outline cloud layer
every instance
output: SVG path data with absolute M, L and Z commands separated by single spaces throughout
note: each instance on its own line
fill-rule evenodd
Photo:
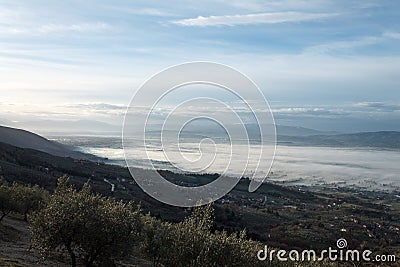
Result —
M 323 19 L 339 15 L 332 13 L 313 13 L 291 12 L 277 12 L 275 13 L 260 13 L 254 14 L 236 15 L 214 16 L 202 17 L 204 16 L 199 16 L 196 18 L 192 18 L 173 21 L 174 24 L 185 26 L 197 26 L 201 27 L 210 26 L 232 26 L 239 25 L 262 24 L 272 24 L 292 22 L 296 22 L 309 21 Z

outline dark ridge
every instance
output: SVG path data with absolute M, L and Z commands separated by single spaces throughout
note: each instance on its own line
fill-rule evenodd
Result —
M 67 146 L 54 141 L 51 141 L 43 137 L 33 133 L 25 130 L 12 128 L 3 126 L 0 126 L 0 142 L 12 145 L 17 147 L 33 149 L 47 153 L 55 156 L 76 158 L 77 159 L 102 160 L 102 159 L 97 157 L 93 155 L 87 154 L 74 150 L 73 147 Z

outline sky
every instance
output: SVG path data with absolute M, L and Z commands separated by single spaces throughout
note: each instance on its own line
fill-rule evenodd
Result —
M 260 88 L 269 102 L 277 124 L 308 127 L 320 130 L 347 132 L 390 130 L 400 130 L 400 3 L 396 1 L 320 1 L 285 0 L 279 1 L 256 0 L 240 1 L 235 0 L 193 1 L 62 1 L 39 0 L 0 1 L 0 123 L 43 132 L 72 126 L 72 122 L 80 121 L 78 128 L 104 129 L 111 125 L 120 127 L 126 107 L 134 93 L 147 78 L 172 65 L 194 61 L 211 61 L 229 65 L 250 77 Z

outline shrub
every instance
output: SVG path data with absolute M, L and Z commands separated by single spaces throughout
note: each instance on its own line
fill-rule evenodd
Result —
M 6 183 L 2 183 L 0 186 L 0 211 L 2 212 L 0 218 L 0 223 L 4 218 L 4 217 L 8 215 L 11 211 L 13 211 L 17 210 L 17 206 L 13 196 L 11 188 Z
M 256 252 L 263 248 L 263 244 L 247 239 L 244 231 L 240 233 L 234 233 L 230 235 L 225 232 L 212 232 L 214 213 L 213 207 L 209 205 L 199 208 L 195 208 L 191 215 L 182 222 L 174 224 L 159 221 L 149 216 L 144 217 L 144 225 L 142 250 L 147 257 L 152 260 L 155 266 L 202 266 L 206 267 L 217 266 L 242 266 L 240 267 L 253 266 L 285 266 L 288 264 L 275 262 L 271 263 L 258 261 Z
M 140 230 L 141 223 L 138 208 L 135 209 L 132 202 L 128 203 L 119 202 L 113 199 L 103 197 L 97 194 L 91 194 L 89 183 L 86 183 L 80 192 L 68 184 L 68 179 L 64 177 L 59 179 L 58 187 L 51 196 L 47 205 L 45 208 L 33 214 L 31 219 L 33 236 L 33 241 L 45 256 L 54 250 L 59 250 L 63 252 L 68 252 L 71 259 L 71 266 L 76 266 L 78 260 L 81 260 L 87 266 L 92 266 L 96 263 L 101 264 L 113 265 L 113 260 L 126 256 L 131 250 Z
M 49 193 L 45 190 L 36 185 L 34 186 L 27 186 L 15 183 L 14 182 L 11 188 L 14 198 L 16 202 L 16 211 L 24 215 L 24 220 L 27 221 L 27 215 L 33 211 L 41 209 L 49 199 Z
M 0 178 L 0 209 L 2 213 L 0 217 L 0 221 L 11 212 L 16 212 L 20 213 L 24 215 L 24 219 L 27 220 L 27 214 L 33 211 L 40 209 L 48 199 L 48 192 L 41 188 L 37 186 L 30 186 L 14 183 L 10 186 L 1 176 Z

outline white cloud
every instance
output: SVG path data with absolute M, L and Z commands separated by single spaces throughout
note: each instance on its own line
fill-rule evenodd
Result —
M 241 25 L 258 24 L 273 24 L 291 22 L 296 22 L 316 20 L 332 17 L 339 15 L 336 13 L 313 13 L 291 12 L 276 12 L 272 13 L 260 13 L 254 14 L 236 15 L 214 16 L 205 17 L 201 16 L 194 18 L 173 21 L 174 24 L 185 26 L 198 26 L 202 27 L 209 26 L 222 26 L 220 25 L 229 26 Z
M 361 103 L 356 103 L 354 106 L 356 107 L 373 109 L 379 111 L 385 111 L 389 112 L 396 111 L 400 110 L 400 104 L 398 103 L 380 102 L 359 102 Z
M 317 45 L 309 47 L 304 50 L 305 53 L 326 53 L 338 51 L 349 50 L 356 48 L 372 45 L 376 44 L 380 42 L 382 38 L 380 37 L 372 36 L 368 36 L 356 40 L 344 41 L 337 41 L 329 43 Z
M 169 16 L 173 16 L 174 14 L 170 12 L 161 9 L 151 8 L 137 8 L 133 9 L 121 9 L 121 11 L 127 12 L 127 13 L 136 15 L 140 15 L 147 16 L 145 15 L 152 16 L 158 16 L 162 17 L 165 16 L 165 17 Z
M 400 32 L 386 32 L 382 35 L 385 37 L 395 39 L 400 39 Z
M 109 111 L 120 110 L 125 111 L 127 107 L 126 105 L 118 104 L 103 103 L 99 102 L 96 102 L 92 103 L 83 103 L 67 105 L 65 106 L 69 108 L 74 108 L 87 110 L 98 111 Z
M 92 22 L 88 23 L 68 24 L 49 24 L 33 26 L 12 26 L 0 27 L 0 33 L 5 34 L 13 35 L 26 34 L 32 35 L 39 34 L 47 34 L 59 32 L 96 32 L 101 31 L 108 30 L 112 29 L 111 25 L 103 22 Z
M 18 16 L 18 12 L 17 12 L 14 10 L 2 7 L 1 5 L 0 8 L 0 23 L 5 24 L 7 24 L 11 22 L 15 22 L 17 20 Z
M 252 0 L 243 1 L 239 0 L 218 0 L 218 2 L 240 9 L 244 9 L 254 11 L 260 11 L 265 9 L 265 5 L 266 3 L 264 1 Z
M 272 109 L 275 115 L 300 116 L 316 116 L 331 117 L 335 117 L 347 115 L 349 114 L 348 112 L 343 110 L 343 109 L 334 108 L 330 107 L 329 109 L 320 107 L 283 107 L 285 108 L 280 108 Z
M 357 39 L 342 41 L 338 41 L 317 45 L 308 47 L 304 51 L 304 53 L 321 54 L 340 51 L 350 50 L 358 48 L 377 44 L 385 41 L 389 41 L 395 39 L 400 39 L 400 32 L 384 32 L 383 34 L 374 36 L 367 36 Z
M 84 23 L 67 25 L 61 24 L 50 24 L 44 25 L 36 29 L 40 32 L 45 33 L 57 32 L 62 31 L 68 31 L 83 32 L 92 31 L 107 30 L 111 28 L 112 27 L 108 24 L 103 22 L 98 22 L 94 23 Z
M 361 9 L 377 7 L 380 5 L 375 2 L 348 0 L 344 6 L 340 1 L 330 0 L 267 0 L 269 1 L 261 0 L 217 0 L 217 2 L 221 2 L 225 4 L 228 8 L 233 7 L 242 10 L 249 10 L 257 12 L 273 12 L 294 11 L 292 10 L 301 11 L 305 11 L 310 12 L 314 11 L 319 12 L 323 11 L 342 10 L 347 11 L 351 9 Z

